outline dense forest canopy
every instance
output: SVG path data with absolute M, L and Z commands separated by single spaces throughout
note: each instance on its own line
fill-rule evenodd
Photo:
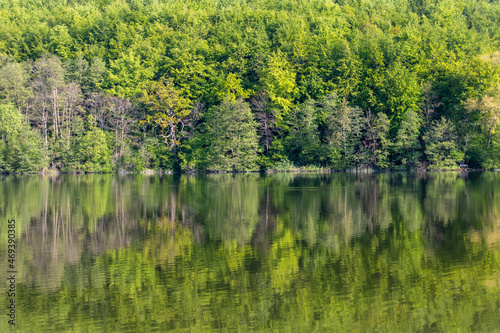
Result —
M 475 168 L 500 168 L 500 140 L 498 132 L 500 121 L 500 2 L 464 0 L 370 0 L 193 1 L 132 0 L 42 1 L 0 0 L 0 172 L 35 172 L 48 170 L 102 172 L 126 170 L 228 171 L 237 170 L 289 170 L 295 167 L 343 170 L 362 167 L 378 169 L 437 169 L 456 168 L 462 161 Z

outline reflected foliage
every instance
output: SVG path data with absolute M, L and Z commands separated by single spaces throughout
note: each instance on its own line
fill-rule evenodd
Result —
M 19 330 L 26 331 L 71 330 L 78 331 L 211 331 L 228 330 L 371 331 L 442 331 L 467 330 L 492 331 L 500 326 L 500 207 L 499 202 L 500 175 L 496 173 L 429 173 L 425 174 L 280 174 L 261 176 L 255 174 L 183 176 L 161 175 L 114 175 L 10 176 L 0 178 L 0 256 L 6 257 L 6 219 L 16 218 L 18 241 L 18 298 Z M 6 263 L 1 262 L 0 269 L 6 270 Z

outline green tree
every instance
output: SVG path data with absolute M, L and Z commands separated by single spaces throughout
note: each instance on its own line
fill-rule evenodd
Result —
M 51 29 L 49 37 L 50 41 L 49 47 L 51 52 L 58 55 L 60 58 L 65 59 L 70 58 L 72 54 L 73 42 L 72 38 L 69 33 L 67 26 L 63 25 L 56 25 Z
M 14 62 L 8 62 L 0 68 L 0 98 L 5 98 L 6 101 L 13 104 L 20 112 L 27 107 L 27 100 L 31 95 L 31 90 L 28 85 L 28 76 L 23 68 L 22 64 Z
M 208 146 L 208 154 L 207 161 L 209 170 L 233 171 L 234 170 L 255 170 L 256 168 L 258 139 L 256 129 L 257 126 L 254 120 L 249 105 L 241 99 L 237 99 L 234 101 L 228 100 L 224 100 L 221 105 L 212 107 L 207 113 L 206 118 L 206 126 L 205 141 Z
M 185 128 L 191 109 L 190 108 L 191 105 L 188 99 L 184 98 L 179 90 L 175 89 L 173 83 L 163 79 L 159 81 L 151 81 L 147 87 L 143 92 L 142 101 L 149 110 L 150 113 L 147 117 L 146 122 L 155 124 L 159 127 L 160 135 L 169 148 L 175 155 L 177 147 L 180 145 L 180 140 L 186 135 Z
M 7 135 L 19 132 L 23 126 L 24 121 L 23 116 L 12 104 L 0 104 L 0 139 L 5 140 Z
M 23 115 L 11 104 L 0 104 L 0 172 L 38 172 L 43 170 L 46 166 L 44 162 L 44 151 L 40 134 L 37 130 L 32 130 L 24 121 Z
M 106 69 L 104 61 L 98 57 L 94 58 L 89 62 L 81 55 L 74 59 L 69 59 L 65 61 L 64 66 L 66 70 L 67 80 L 77 82 L 83 91 L 87 93 L 98 91 L 101 87 L 106 78 Z
M 34 120 L 40 128 L 44 142 L 45 149 L 49 150 L 49 137 L 54 143 L 60 136 L 60 110 L 59 103 L 60 93 L 64 85 L 64 71 L 60 59 L 54 55 L 45 54 L 42 58 L 38 59 L 34 64 L 32 70 L 34 72 L 31 84 L 33 91 L 32 113 L 31 120 Z
M 260 84 L 269 97 L 271 102 L 271 107 L 277 110 L 277 116 L 279 120 L 292 109 L 295 96 L 297 92 L 296 83 L 296 74 L 283 53 L 279 52 L 268 56 L 267 63 L 263 70 L 260 80 Z
M 31 172 L 38 172 L 45 171 L 46 167 L 46 154 L 39 131 L 36 129 L 30 129 L 23 126 L 19 132 L 9 134 L 6 139 L 6 143 L 4 147 L 4 170 L 8 172 L 20 172 L 24 173 Z
M 429 169 L 455 169 L 458 167 L 457 163 L 463 159 L 463 153 L 460 152 L 457 147 L 457 138 L 456 131 L 453 124 L 442 116 L 441 119 L 433 122 L 432 126 L 423 137 L 425 144 L 425 154 L 429 163 Z
M 355 165 L 357 158 L 355 154 L 360 142 L 362 134 L 362 123 L 363 113 L 361 109 L 357 107 L 350 106 L 347 100 L 344 98 L 340 100 L 336 94 L 329 94 L 322 99 L 319 104 L 321 116 L 323 119 L 325 130 L 325 137 L 327 145 L 326 154 L 331 167 L 338 170 L 344 170 Z
M 223 81 L 220 86 L 217 93 L 221 101 L 222 100 L 227 99 L 234 100 L 237 98 L 243 98 L 245 99 L 249 97 L 252 91 L 247 90 L 242 87 L 242 82 L 240 78 L 234 73 L 229 73 Z
M 466 103 L 466 108 L 469 112 L 478 111 L 481 125 L 483 126 L 487 133 L 487 138 L 486 149 L 489 149 L 492 139 L 492 135 L 495 134 L 497 128 L 500 124 L 500 86 L 497 86 L 486 91 L 482 98 L 469 98 Z
M 108 172 L 112 171 L 111 160 L 111 150 L 108 141 L 108 135 L 101 129 L 96 126 L 94 117 L 89 114 L 87 122 L 87 132 L 81 139 L 79 147 L 79 156 L 82 170 L 88 172 Z
M 264 171 L 272 167 L 274 163 L 286 157 L 282 155 L 284 149 L 282 142 L 275 138 L 279 135 L 279 130 L 277 126 L 277 120 L 276 113 L 278 112 L 271 107 L 270 98 L 266 93 L 261 91 L 251 99 L 251 106 L 257 121 L 258 126 L 257 131 L 259 135 L 259 146 L 265 147 L 263 153 L 259 159 L 259 164 Z
M 291 112 L 287 118 L 287 122 L 288 134 L 284 142 L 285 150 L 288 154 L 289 160 L 297 165 L 301 165 L 301 166 L 325 162 L 320 153 L 320 135 L 318 129 L 318 124 L 315 105 L 316 104 L 314 100 L 309 100 Z
M 391 119 L 394 119 L 394 124 L 398 124 L 405 116 L 406 112 L 413 110 L 417 110 L 420 103 L 421 95 L 421 89 L 416 74 L 410 71 L 399 63 L 390 68 L 387 72 L 379 86 L 381 97 L 380 101 L 382 110 L 390 115 Z
M 362 146 L 360 150 L 360 155 L 361 161 L 374 168 L 381 169 L 387 169 L 389 166 L 388 154 L 389 155 L 388 149 L 390 148 L 390 143 L 388 139 L 389 129 L 389 118 L 383 113 L 379 113 L 376 117 L 368 110 L 367 114 L 364 118 L 364 136 L 362 140 Z
M 152 78 L 154 73 L 152 68 L 144 66 L 143 62 L 139 56 L 131 49 L 127 51 L 123 51 L 117 59 L 110 61 L 109 70 L 108 68 L 107 92 L 112 95 L 122 97 L 133 97 L 139 95 L 144 84 Z
M 398 130 L 391 148 L 394 163 L 399 167 L 405 169 L 412 169 L 417 167 L 418 165 L 421 154 L 421 148 L 419 138 L 421 123 L 421 119 L 415 111 L 410 110 L 405 113 L 404 117 L 400 122 Z

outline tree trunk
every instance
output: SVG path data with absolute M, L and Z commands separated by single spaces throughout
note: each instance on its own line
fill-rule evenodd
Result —
M 265 128 L 264 132 L 266 137 L 266 156 L 269 157 L 269 136 L 267 122 L 268 124 L 267 118 L 264 123 Z
M 491 137 L 492 127 L 490 127 L 488 133 L 487 149 L 489 148 L 491 141 Z

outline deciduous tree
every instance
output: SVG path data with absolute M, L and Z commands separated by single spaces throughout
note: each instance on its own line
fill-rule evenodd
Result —
M 212 107 L 206 116 L 206 140 L 208 152 L 208 170 L 215 170 L 228 171 L 239 170 L 255 170 L 257 167 L 256 163 L 257 159 L 257 147 L 258 141 L 256 129 L 257 126 L 253 118 L 249 105 L 240 98 L 234 101 L 228 100 L 223 101 L 221 105 Z

